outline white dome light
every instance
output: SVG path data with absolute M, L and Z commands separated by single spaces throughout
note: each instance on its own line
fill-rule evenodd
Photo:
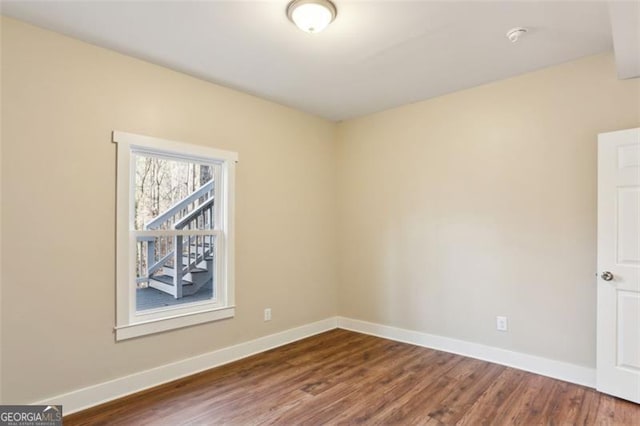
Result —
M 334 4 L 328 0 L 294 0 L 287 6 L 287 15 L 292 22 L 302 30 L 309 33 L 318 33 L 325 29 L 335 18 L 337 14 L 337 10 Z

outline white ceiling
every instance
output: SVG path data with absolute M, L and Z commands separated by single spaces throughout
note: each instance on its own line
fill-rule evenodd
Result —
M 548 1 L 380 1 L 334 0 L 339 16 L 325 32 L 313 35 L 302 32 L 287 20 L 285 13 L 287 1 L 237 1 L 179 1 L 2 1 L 2 14 L 26 21 L 86 41 L 334 120 L 351 118 L 509 77 L 592 54 L 613 50 L 607 2 Z M 530 31 L 518 44 L 512 44 L 505 36 L 506 31 L 515 26 L 526 26 Z

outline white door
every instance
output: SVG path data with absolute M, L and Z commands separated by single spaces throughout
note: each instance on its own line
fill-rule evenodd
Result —
M 597 360 L 597 389 L 602 392 L 640 403 L 640 128 L 600 134 L 598 141 L 598 221 Z

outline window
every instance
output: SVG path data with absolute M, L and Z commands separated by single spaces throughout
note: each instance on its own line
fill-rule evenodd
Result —
M 116 339 L 121 340 L 234 316 L 234 241 L 233 236 L 234 180 L 236 153 L 122 132 L 113 132 L 113 140 L 117 145 L 117 310 Z

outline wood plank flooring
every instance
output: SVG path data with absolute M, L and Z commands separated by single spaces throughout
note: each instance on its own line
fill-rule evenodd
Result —
M 143 392 L 65 417 L 64 425 L 147 425 L 218 424 L 250 425 L 263 424 L 298 425 L 356 424 L 449 425 L 539 425 L 640 425 L 640 406 L 599 393 L 592 389 L 469 358 L 343 330 L 337 329 Z

